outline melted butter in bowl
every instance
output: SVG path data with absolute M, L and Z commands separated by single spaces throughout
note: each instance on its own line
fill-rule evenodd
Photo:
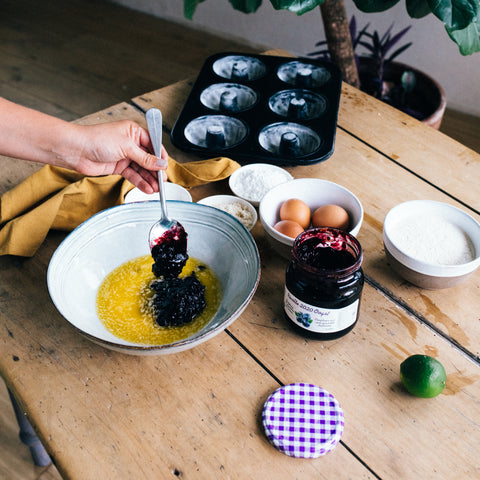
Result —
M 149 254 L 128 261 L 110 272 L 100 286 L 97 297 L 97 313 L 105 328 L 117 337 L 130 342 L 151 345 L 169 344 L 189 337 L 205 326 L 213 317 L 218 308 L 221 298 L 221 284 L 212 270 L 197 259 L 189 258 L 180 275 L 181 278 L 189 275 L 194 271 L 201 284 L 205 286 L 205 296 L 206 306 L 202 312 L 194 318 L 191 322 L 181 326 L 169 327 L 161 327 L 156 323 L 152 304 L 153 292 L 149 284 L 156 279 L 152 272 L 153 259 Z

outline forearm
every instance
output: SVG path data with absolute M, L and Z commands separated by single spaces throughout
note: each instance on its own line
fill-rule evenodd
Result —
M 89 176 L 110 175 L 110 174 L 121 175 L 147 194 L 158 190 L 157 171 L 167 167 L 168 155 L 162 146 L 162 159 L 152 154 L 152 146 L 148 132 L 137 123 L 130 120 L 124 120 L 93 125 L 77 125 L 15 104 L 0 97 L 0 154 L 21 159 L 67 168 Z
M 70 168 L 74 168 L 75 158 L 75 133 L 78 126 L 62 120 L 16 104 L 0 97 L 0 153 L 7 156 Z

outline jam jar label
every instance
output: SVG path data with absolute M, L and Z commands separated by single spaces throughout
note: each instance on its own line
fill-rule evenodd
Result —
M 347 306 L 339 309 L 328 309 L 308 304 L 300 300 L 285 287 L 284 305 L 284 309 L 287 316 L 296 324 L 306 330 L 318 333 L 331 333 L 341 331 L 349 327 L 356 321 L 359 304 L 358 299 Z

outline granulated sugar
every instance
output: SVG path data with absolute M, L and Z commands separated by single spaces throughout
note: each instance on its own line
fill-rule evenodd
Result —
M 390 238 L 395 245 L 406 254 L 421 261 L 433 264 L 444 265 L 457 265 L 467 263 L 474 259 L 474 249 L 470 239 L 464 231 L 454 224 L 439 216 L 431 215 L 426 216 L 418 216 L 396 226 L 390 233 Z
M 260 168 L 240 170 L 238 173 L 235 184 L 236 188 L 236 194 L 252 201 L 259 202 L 268 191 L 274 187 L 291 179 L 291 178 L 288 172 L 277 169 L 272 169 L 267 166 L 263 167 L 258 166 Z

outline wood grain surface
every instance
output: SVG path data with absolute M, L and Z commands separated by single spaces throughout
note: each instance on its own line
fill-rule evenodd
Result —
M 265 240 L 260 224 L 253 231 L 262 259 L 262 278 L 256 295 L 242 316 L 225 332 L 197 348 L 177 355 L 148 358 L 126 356 L 105 350 L 80 337 L 56 311 L 49 298 L 45 283 L 47 263 L 63 234 L 51 234 L 36 257 L 29 260 L 2 259 L 2 321 L 7 334 L 1 337 L 0 369 L 55 460 L 58 469 L 65 478 L 95 479 L 100 471 L 105 478 L 149 477 L 180 472 L 186 478 L 268 476 L 273 467 L 277 478 L 320 478 L 396 478 L 429 477 L 434 469 L 441 478 L 467 478 L 478 474 L 479 406 L 479 368 L 476 350 L 479 333 L 475 321 L 479 275 L 475 274 L 466 284 L 447 291 L 429 292 L 409 286 L 392 273 L 382 250 L 381 227 L 385 213 L 395 204 L 411 198 L 430 198 L 455 203 L 452 198 L 383 153 L 380 139 L 374 148 L 341 127 L 337 134 L 335 153 L 329 160 L 313 166 L 289 168 L 294 177 L 317 177 L 334 181 L 352 190 L 361 200 L 367 213 L 358 237 L 365 251 L 364 270 L 367 278 L 358 325 L 352 333 L 335 342 L 310 342 L 292 332 L 283 318 L 282 303 L 286 261 L 276 255 Z M 345 410 L 346 426 L 340 447 L 318 461 L 295 461 L 273 450 L 263 433 L 258 419 L 266 397 L 280 384 L 303 381 L 319 384 L 335 395 Z M 399 384 L 399 364 L 412 353 L 426 353 L 441 359 L 448 373 L 448 387 L 440 397 L 427 401 L 409 396 Z M 188 82 L 136 98 L 133 103 L 162 108 L 167 133 L 188 93 Z M 126 117 L 144 123 L 143 113 L 132 105 L 120 104 L 82 119 L 81 123 L 94 123 Z M 387 149 L 394 131 L 400 141 L 406 118 L 389 113 Z M 356 110 L 353 101 L 341 105 L 339 126 L 346 116 L 362 118 L 364 108 Z M 226 189 L 225 182 L 192 189 L 194 199 Z M 449 147 L 451 140 L 436 131 L 435 141 Z M 450 455 L 453 434 L 463 432 L 454 439 L 456 455 Z M 347 93 L 364 101 L 363 94 L 351 90 Z M 172 156 L 178 153 L 166 143 Z M 190 156 L 179 155 L 181 162 Z
M 295 178 L 310 176 L 332 180 L 352 190 L 364 204 L 365 219 L 358 237 L 365 251 L 364 270 L 367 278 L 358 325 L 347 337 L 331 342 L 311 342 L 291 332 L 282 314 L 285 262 L 268 246 L 260 223 L 251 231 L 261 253 L 262 275 L 258 291 L 243 315 L 222 334 L 192 350 L 175 355 L 149 358 L 128 356 L 108 351 L 79 336 L 54 308 L 46 288 L 46 272 L 51 256 L 65 234 L 52 231 L 34 259 L 0 257 L 0 373 L 17 397 L 65 479 L 198 478 L 249 478 L 392 479 L 480 478 L 479 379 L 479 272 L 460 286 L 444 291 L 425 291 L 409 285 L 394 274 L 385 259 L 381 237 L 384 215 L 396 203 L 416 198 L 429 198 L 457 205 L 478 219 L 478 154 L 438 132 L 431 130 L 344 84 L 334 154 L 328 161 L 313 166 L 288 168 Z M 332 453 L 315 461 L 292 459 L 276 451 L 267 441 L 260 422 L 261 407 L 270 393 L 280 385 L 297 381 L 313 382 L 334 393 L 344 409 L 346 424 L 342 442 Z M 160 72 L 132 74 L 130 85 L 143 86 L 132 102 L 117 103 L 120 92 L 109 90 L 107 73 L 121 75 L 118 57 L 102 63 L 84 54 L 96 45 L 95 38 L 77 23 L 82 35 L 72 38 L 67 48 L 89 64 L 91 84 L 104 90 L 97 99 L 110 107 L 78 120 L 83 124 L 128 118 L 144 124 L 143 110 L 156 105 L 164 113 L 166 146 L 178 162 L 193 159 L 170 144 L 167 136 L 190 90 L 192 79 L 157 90 Z M 73 119 L 90 111 L 85 99 L 96 90 L 78 80 L 73 70 L 62 72 L 58 95 L 49 94 L 59 75 L 53 73 L 55 55 L 65 63 L 58 48 L 60 14 L 72 6 L 67 3 L 43 22 L 57 32 L 36 53 L 51 52 L 51 60 L 24 61 L 22 84 L 8 81 L 8 76 L 18 65 L 10 57 L 0 65 L 1 90 Z M 447 388 L 438 398 L 427 400 L 409 396 L 399 383 L 399 364 L 411 353 L 426 353 L 440 359 L 448 372 Z M 38 169 L 39 165 L 1 158 L 0 195 Z M 163 78 L 164 84 L 195 75 L 201 63 L 192 49 L 174 53 L 193 63 L 190 71 L 177 67 L 173 57 L 164 64 L 173 77 Z M 194 201 L 214 193 L 229 193 L 226 180 L 190 190 Z M 7 41 L 20 33 L 26 43 L 37 38 L 23 20 L 1 33 Z M 119 17 L 109 15 L 100 2 L 98 16 L 88 15 L 82 20 L 94 26 L 101 17 L 107 25 L 122 25 Z M 105 41 L 106 52 L 119 41 L 118 31 Z M 174 35 L 160 47 L 175 50 Z M 51 72 L 42 84 L 34 80 L 41 72 Z M 40 6 L 27 14 L 26 18 L 41 14 Z M 144 45 L 148 32 L 133 42 Z M 136 55 L 127 53 L 125 58 L 134 63 Z M 27 478 L 10 473 L 6 478 Z M 65 87 L 73 83 L 73 93 Z

